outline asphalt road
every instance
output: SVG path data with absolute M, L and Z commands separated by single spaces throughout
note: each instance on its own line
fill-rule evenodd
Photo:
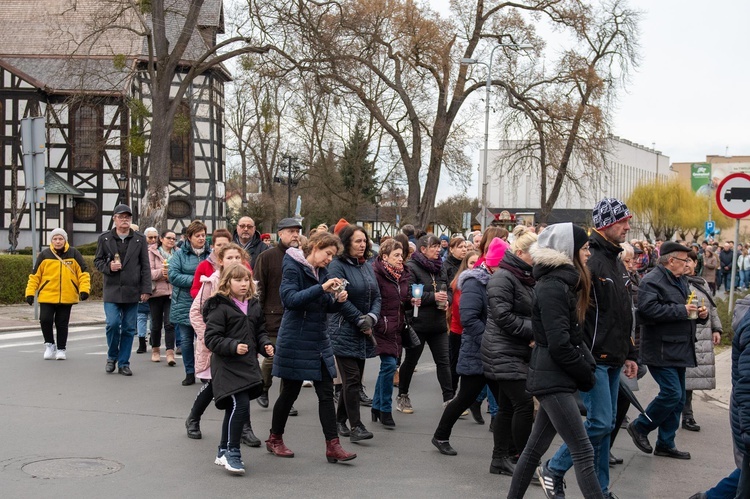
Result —
M 202 420 L 203 440 L 189 440 L 183 424 L 199 386 L 181 387 L 184 369 L 149 362 L 149 354 L 131 356 L 132 377 L 105 374 L 106 343 L 102 327 L 73 327 L 70 336 L 67 361 L 44 361 L 41 334 L 33 331 L 0 333 L 0 369 L 3 389 L 0 404 L 0 496 L 9 498 L 42 497 L 236 497 L 505 497 L 511 478 L 488 474 L 492 441 L 487 425 L 480 426 L 467 417 L 456 424 L 451 441 L 459 456 L 441 456 L 429 441 L 442 412 L 440 393 L 429 353 L 425 353 L 412 382 L 413 416 L 394 412 L 397 428 L 391 431 L 369 421 L 369 408 L 363 408 L 363 420 L 376 437 L 368 442 L 353 444 L 342 438 L 343 447 L 359 456 L 348 464 L 329 464 L 324 457 L 324 440 L 317 417 L 317 401 L 313 389 L 303 389 L 296 405 L 301 415 L 290 419 L 284 441 L 297 455 L 292 459 L 280 459 L 261 448 L 241 448 L 248 473 L 243 477 L 230 476 L 213 462 L 220 435 L 221 412 L 211 406 Z M 613 451 L 626 462 L 612 470 L 611 489 L 621 498 L 686 498 L 700 490 L 705 490 L 733 469 L 727 409 L 697 397 L 694 403 L 696 418 L 703 427 L 701 433 L 678 432 L 677 447 L 692 452 L 693 460 L 679 461 L 646 455 L 637 450 L 623 430 Z M 271 409 L 262 409 L 253 401 L 250 413 L 256 434 L 265 441 L 270 427 Z M 656 384 L 647 375 L 637 395 L 646 404 L 656 393 Z M 378 359 L 368 360 L 365 379 L 370 395 L 377 375 Z M 567 497 L 581 497 L 572 472 L 568 475 Z M 531 486 L 526 497 L 544 498 L 540 488 Z M 277 383 L 272 390 L 272 404 L 277 392 Z

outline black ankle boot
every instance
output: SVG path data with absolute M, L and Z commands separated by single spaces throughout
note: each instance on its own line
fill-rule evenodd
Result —
M 393 429 L 396 425 L 391 412 L 380 412 L 380 420 L 383 426 L 388 429 Z
M 371 409 L 372 420 L 373 422 L 377 422 L 380 418 L 381 416 L 381 412 L 377 409 Z
M 188 438 L 195 439 L 202 439 L 202 434 L 200 428 L 200 419 L 189 416 L 185 423 Z
M 251 447 L 260 447 L 261 443 L 260 439 L 258 439 L 254 433 L 250 422 L 246 422 L 243 427 L 241 438 L 241 442 Z
M 138 337 L 139 341 L 139 346 L 136 352 L 138 354 L 144 353 L 147 351 L 146 338 L 144 337 Z
M 504 475 L 513 476 L 515 465 L 512 461 L 510 457 L 503 457 L 501 458 L 494 458 L 492 459 L 489 471 L 492 474 L 500 474 Z

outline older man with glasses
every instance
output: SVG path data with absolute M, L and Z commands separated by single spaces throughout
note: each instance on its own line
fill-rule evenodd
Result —
M 234 234 L 233 241 L 245 249 L 250 257 L 250 262 L 251 268 L 254 268 L 256 258 L 261 253 L 270 247 L 261 241 L 260 235 L 256 229 L 255 223 L 252 218 L 246 216 L 240 218 L 236 227 Z
M 103 294 L 108 348 L 106 368 L 106 373 L 112 373 L 117 365 L 119 374 L 131 377 L 130 358 L 136 328 L 138 304 L 149 299 L 152 288 L 147 242 L 145 236 L 131 229 L 132 211 L 127 205 L 121 204 L 115 208 L 113 218 L 115 227 L 99 236 L 94 261 L 96 267 L 103 275 Z
M 648 406 L 645 414 L 640 415 L 628 426 L 627 430 L 637 448 L 646 453 L 678 459 L 691 459 L 690 453 L 678 450 L 674 442 L 686 398 L 685 383 L 686 367 L 696 367 L 695 343 L 696 339 L 696 321 L 704 325 L 708 317 L 708 311 L 705 305 L 697 303 L 689 293 L 689 284 L 687 279 L 690 248 L 671 241 L 662 243 L 658 266 L 642 278 L 638 296 L 638 313 L 642 321 L 640 350 L 641 362 L 646 365 L 660 388 L 658 395 Z M 647 435 L 658 428 L 658 435 L 654 450 L 650 444 Z

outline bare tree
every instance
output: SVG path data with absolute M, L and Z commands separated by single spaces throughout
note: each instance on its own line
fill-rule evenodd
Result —
M 368 0 L 308 2 L 288 2 L 281 0 L 256 0 L 251 5 L 255 26 L 282 57 L 274 60 L 281 71 L 299 70 L 342 99 L 358 101 L 389 137 L 398 152 L 408 188 L 408 219 L 424 227 L 430 222 L 441 172 L 444 166 L 457 182 L 467 182 L 470 164 L 463 152 L 465 129 L 453 126 L 466 97 L 484 85 L 479 82 L 466 82 L 467 69 L 458 65 L 460 57 L 470 57 L 504 33 L 511 39 L 524 36 L 515 17 L 511 13 L 519 10 L 541 12 L 556 18 L 560 16 L 558 6 L 564 0 L 533 0 L 493 3 L 482 0 L 452 2 L 456 16 L 444 20 L 425 5 L 409 1 Z
M 221 41 L 211 40 L 200 54 L 188 54 L 188 49 L 194 36 L 204 0 L 99 0 L 94 8 L 90 5 L 80 11 L 87 16 L 88 24 L 84 34 L 68 33 L 76 55 L 84 55 L 110 48 L 119 68 L 123 71 L 125 78 L 131 78 L 140 72 L 145 72 L 150 88 L 151 110 L 150 122 L 149 159 L 150 167 L 148 187 L 144 195 L 144 208 L 140 215 L 142 225 L 164 226 L 169 195 L 170 139 L 181 102 L 196 77 L 239 55 L 248 54 L 266 54 L 272 47 L 261 45 L 248 36 L 228 36 Z M 118 44 L 120 39 L 137 40 L 135 52 L 121 53 L 122 43 Z M 92 68 L 83 68 L 82 77 L 97 77 Z M 73 1 L 69 15 L 76 15 L 76 10 L 83 8 Z M 180 73 L 179 86 L 173 90 L 173 82 Z M 146 47 L 145 54 L 138 50 L 137 45 Z M 132 65 L 125 64 L 134 57 Z
M 603 169 L 613 101 L 638 61 L 637 24 L 640 14 L 628 8 L 624 1 L 614 0 L 594 6 L 580 4 L 554 22 L 576 37 L 574 45 L 563 52 L 555 64 L 543 60 L 525 71 L 515 72 L 511 64 L 502 69 L 505 77 L 494 82 L 507 90 L 509 111 L 504 117 L 508 136 L 521 137 L 503 159 L 511 164 L 516 174 L 531 171 L 540 177 L 540 221 L 545 223 L 565 186 L 582 194 Z M 573 168 L 573 161 L 578 162 L 579 168 Z

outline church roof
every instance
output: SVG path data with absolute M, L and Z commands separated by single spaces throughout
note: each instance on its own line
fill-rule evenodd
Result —
M 128 87 L 130 72 L 137 60 L 148 60 L 148 47 L 139 18 L 132 11 L 116 17 L 117 7 L 128 3 L 118 0 L 3 0 L 0 17 L 3 27 L 0 31 L 0 65 L 30 80 L 32 84 L 51 92 L 65 92 L 80 91 L 102 93 L 124 93 Z M 213 36 L 201 36 L 202 33 L 223 33 L 223 0 L 205 0 L 194 32 L 183 55 L 185 65 L 198 60 L 209 49 Z M 187 0 L 165 0 L 165 35 L 172 45 L 177 42 L 187 11 Z M 151 24 L 150 15 L 145 15 L 147 24 Z M 124 29 L 112 29 L 115 24 Z

